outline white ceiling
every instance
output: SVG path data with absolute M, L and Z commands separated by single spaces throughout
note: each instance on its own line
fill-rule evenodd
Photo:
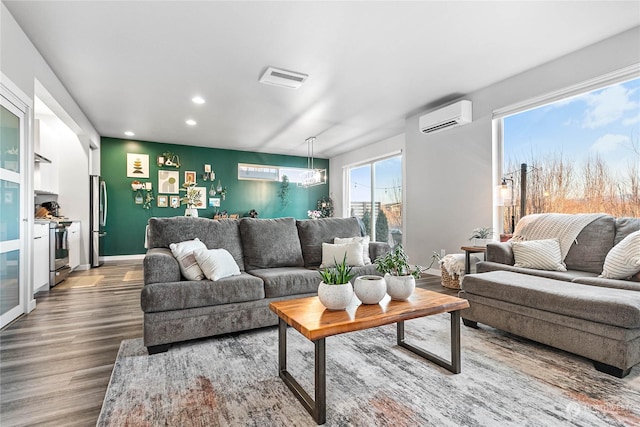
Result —
M 2 0 L 101 135 L 121 138 L 125 129 L 135 131 L 134 139 L 272 153 L 307 155 L 306 137 L 317 136 L 315 151 L 317 157 L 329 157 L 404 132 L 405 117 L 471 92 L 631 28 L 640 25 L 640 1 L 557 1 L 553 2 L 335 1 L 18 1 Z M 259 84 L 258 79 L 268 65 L 308 74 L 309 78 L 300 89 L 294 90 Z M 197 106 L 189 100 L 199 94 L 208 101 Z M 184 124 L 188 117 L 199 122 L 194 128 Z

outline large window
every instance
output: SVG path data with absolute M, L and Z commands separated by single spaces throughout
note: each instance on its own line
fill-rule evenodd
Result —
M 351 167 L 347 170 L 349 189 L 348 193 L 349 199 L 350 216 L 354 216 L 361 219 L 372 241 L 387 242 L 394 245 L 402 242 L 402 155 L 391 157 Z
M 525 214 L 549 212 L 569 213 L 592 212 L 602 212 L 617 216 L 640 216 L 640 77 L 571 96 L 542 106 L 504 117 L 502 123 L 504 159 L 503 174 L 506 183 L 513 186 L 513 197 L 505 208 L 504 229 L 508 231 L 511 227 L 511 215 L 517 221 L 522 215 L 523 207 Z M 522 180 L 526 183 L 522 192 Z

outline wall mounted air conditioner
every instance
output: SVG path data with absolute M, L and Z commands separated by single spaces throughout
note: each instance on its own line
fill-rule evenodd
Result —
M 472 122 L 472 102 L 468 100 L 463 100 L 438 109 L 424 115 L 419 118 L 419 127 L 421 132 L 426 134 L 435 132 Z

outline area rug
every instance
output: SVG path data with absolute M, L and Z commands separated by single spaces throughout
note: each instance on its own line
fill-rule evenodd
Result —
M 81 288 L 94 287 L 105 277 L 102 275 L 97 275 L 95 276 L 84 276 L 68 277 L 62 282 L 56 286 L 56 289 L 72 289 Z
M 462 373 L 455 375 L 397 346 L 395 324 L 331 337 L 326 340 L 327 370 L 327 426 L 619 426 L 640 425 L 640 369 L 636 366 L 627 378 L 619 379 L 596 371 L 588 360 L 487 327 L 477 330 L 461 326 Z M 97 426 L 314 426 L 313 420 L 277 375 L 277 329 L 273 327 L 175 345 L 168 352 L 149 356 L 140 339 L 122 341 Z M 449 314 L 406 321 L 406 340 L 449 358 Z M 288 370 L 313 397 L 313 345 L 290 327 L 288 333 Z

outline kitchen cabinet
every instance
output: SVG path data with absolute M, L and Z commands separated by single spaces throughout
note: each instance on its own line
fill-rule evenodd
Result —
M 72 271 L 76 269 L 80 264 L 80 222 L 72 222 L 68 228 L 68 239 L 69 261 L 69 265 Z
M 49 242 L 49 222 L 45 223 L 38 223 L 34 224 L 34 240 L 33 244 L 34 252 L 33 275 L 33 289 L 34 293 L 42 288 L 47 289 L 49 288 L 49 280 L 50 262 L 49 257 L 50 253 Z
M 40 122 L 40 120 L 35 120 L 34 133 L 34 162 L 34 189 L 36 193 L 45 194 L 58 194 L 59 187 L 58 164 L 58 156 L 56 146 L 55 136 L 47 126 Z

